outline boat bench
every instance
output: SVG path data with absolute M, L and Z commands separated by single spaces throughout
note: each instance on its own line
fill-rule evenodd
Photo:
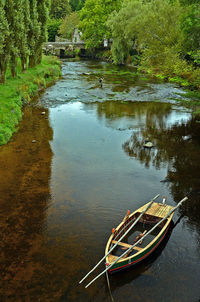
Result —
M 118 241 L 118 245 L 129 248 L 133 246 L 131 245 L 126 243 L 120 242 L 119 243 Z M 143 249 L 141 248 L 136 246 L 132 248 L 135 250 L 140 251 Z M 117 243 L 117 241 L 113 240 L 112 239 L 112 243 L 115 244 Z

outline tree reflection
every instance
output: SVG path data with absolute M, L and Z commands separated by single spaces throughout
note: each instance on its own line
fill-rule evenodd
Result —
M 122 102 L 108 101 L 106 102 L 93 104 L 89 105 L 88 103 L 87 107 L 93 106 L 97 106 L 97 113 L 99 120 L 104 119 L 107 126 L 116 128 L 114 121 L 117 121 L 117 125 L 119 125 L 121 120 L 123 120 L 124 128 L 122 129 L 137 129 L 138 127 L 142 127 L 150 125 L 155 126 L 164 127 L 168 117 L 172 109 L 172 105 L 168 103 L 150 102 Z M 152 125 L 153 120 L 154 124 Z
M 163 181 L 168 186 L 175 201 L 178 202 L 183 196 L 189 196 L 190 201 L 184 204 L 181 211 L 188 216 L 190 222 L 200 229 L 200 162 L 199 158 L 200 150 L 200 124 L 196 117 L 190 116 L 186 113 L 187 118 L 181 121 L 179 116 L 178 120 L 173 119 L 173 106 L 167 103 L 151 102 L 107 102 L 91 104 L 87 104 L 87 109 L 97 107 L 97 113 L 99 120 L 103 120 L 107 126 L 120 130 L 132 129 L 133 132 L 129 140 L 122 145 L 124 152 L 130 157 L 136 158 L 147 168 L 152 165 L 157 169 L 165 167 L 167 171 L 167 175 Z M 154 148 L 150 149 L 142 147 L 147 139 L 154 143 Z
M 146 120 L 146 124 L 144 128 L 134 132 L 129 140 L 124 143 L 122 147 L 127 155 L 134 157 L 147 167 L 152 165 L 158 169 L 164 166 L 167 167 L 167 175 L 164 182 L 166 182 L 176 202 L 177 202 L 184 196 L 189 196 L 190 200 L 189 202 L 184 204 L 182 211 L 188 215 L 190 222 L 194 223 L 200 229 L 200 163 L 199 159 L 200 149 L 200 124 L 197 119 L 198 118 L 193 117 L 187 122 L 176 123 L 167 128 L 165 121 L 155 116 L 150 115 Z M 153 142 L 155 148 L 151 149 L 145 149 L 143 145 L 146 138 Z

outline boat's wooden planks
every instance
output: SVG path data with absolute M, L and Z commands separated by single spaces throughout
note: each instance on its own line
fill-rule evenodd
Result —
M 125 243 L 122 242 L 118 242 L 118 246 L 119 245 L 125 247 L 130 248 L 132 245 Z M 144 248 L 141 248 L 136 246 L 132 249 L 139 251 L 140 251 Z M 113 240 L 112 239 L 112 243 L 115 244 L 117 243 L 117 241 Z
M 110 263 L 114 262 L 117 258 L 118 260 L 118 256 L 115 256 L 111 254 L 110 253 L 107 257 L 109 262 Z
M 145 214 L 150 215 L 161 218 L 164 218 L 174 207 L 164 204 L 157 203 L 153 203 L 150 208 L 149 208 Z M 142 212 L 146 205 L 142 207 L 138 210 L 139 213 Z

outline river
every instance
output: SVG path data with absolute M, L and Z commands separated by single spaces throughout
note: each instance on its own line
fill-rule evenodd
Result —
M 19 130 L 8 144 L 0 147 L 0 256 L 0 302 L 33 302 L 104 301 L 127 302 L 200 302 L 200 159 L 200 124 L 190 110 L 180 106 L 176 99 L 184 97 L 184 91 L 174 84 L 166 83 L 138 73 L 132 68 L 112 66 L 108 63 L 89 61 L 73 61 L 63 61 L 62 69 L 63 78 L 45 92 L 36 103 L 34 102 L 24 108 L 23 119 L 19 126 Z M 104 254 L 105 245 L 113 227 L 117 226 L 128 210 L 133 211 L 159 193 L 167 198 L 167 203 L 174 206 L 182 198 L 187 195 L 190 199 L 174 214 L 174 228 L 162 245 L 152 257 L 141 265 L 126 272 L 109 276 L 109 286 L 106 276 L 101 277 L 87 289 L 83 288 L 87 281 L 79 286 L 79 281 L 99 260 Z M 142 147 L 146 140 L 150 140 L 155 147 L 149 149 Z M 98 78 L 104 76 L 103 89 L 99 88 Z M 96 270 L 96 274 L 104 269 L 103 264 Z M 93 273 L 88 282 L 95 276 Z

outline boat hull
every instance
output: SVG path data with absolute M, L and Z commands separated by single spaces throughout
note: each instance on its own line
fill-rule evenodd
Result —
M 124 259 L 124 261 L 120 261 L 119 263 L 114 264 L 112 268 L 109 270 L 108 270 L 110 274 L 113 274 L 130 268 L 131 267 L 135 266 L 135 265 L 140 263 L 143 261 L 153 253 L 158 247 L 164 239 L 168 232 L 170 227 L 170 223 L 167 228 L 161 232 L 154 243 L 146 249 L 141 252 L 136 254 L 131 257 Z

